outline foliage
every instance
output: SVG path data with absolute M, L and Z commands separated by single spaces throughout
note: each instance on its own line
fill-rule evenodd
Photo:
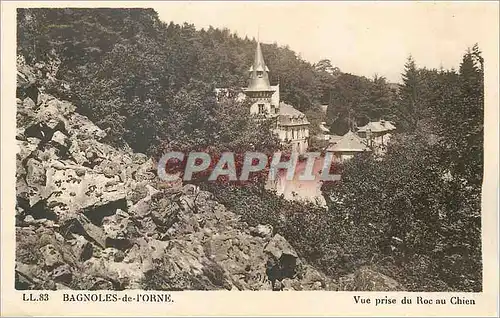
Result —
M 393 119 L 395 112 L 394 107 L 395 99 L 395 95 L 384 77 L 375 76 L 373 80 L 363 77 L 356 76 L 351 74 L 339 74 L 333 83 L 331 89 L 330 100 L 327 114 L 332 133 L 339 135 L 344 135 L 349 129 L 353 130 L 358 126 L 366 125 L 370 121 L 382 119 Z
M 413 120 L 407 123 L 413 132 L 393 137 L 389 149 L 381 161 L 368 157 L 357 157 L 343 167 L 341 182 L 324 186 L 323 190 L 328 199 L 330 215 L 340 213 L 346 217 L 338 225 L 348 233 L 348 239 L 358 260 L 378 263 L 400 281 L 405 283 L 411 290 L 459 291 L 480 291 L 482 287 L 481 226 L 481 209 L 483 106 L 482 58 L 476 45 L 473 50 L 466 53 L 458 73 L 451 71 L 414 70 L 411 62 L 406 66 L 407 72 L 420 79 L 407 80 L 408 90 L 401 95 L 403 105 L 408 105 L 409 114 L 413 113 Z M 419 88 L 418 93 L 409 89 L 412 85 Z M 424 119 L 427 123 L 427 129 L 422 126 Z
M 221 122 L 221 118 L 213 117 L 213 86 L 235 88 L 246 85 L 248 67 L 253 59 L 255 40 L 240 38 L 226 29 L 221 30 L 212 28 L 197 30 L 190 24 L 179 25 L 160 21 L 156 12 L 150 9 L 30 9 L 18 9 L 18 54 L 25 56 L 29 63 L 58 59 L 60 63 L 57 78 L 71 87 L 62 91 L 60 84 L 53 87 L 51 93 L 73 101 L 81 111 L 100 126 L 108 131 L 110 141 L 119 144 L 125 141 L 135 150 L 152 154 L 157 153 L 160 143 L 197 134 L 184 142 L 197 146 L 212 142 L 207 140 L 214 130 L 209 130 L 214 122 Z M 281 47 L 275 44 L 262 44 L 267 65 L 271 69 L 270 79 L 273 84 L 280 83 L 280 99 L 304 111 L 314 110 L 317 104 L 330 104 L 332 97 L 345 96 L 348 103 L 335 104 L 335 110 L 329 113 L 329 123 L 335 122 L 335 117 L 347 118 L 342 107 L 353 107 L 358 117 L 366 118 L 380 115 L 364 108 L 386 108 L 384 102 L 369 103 L 356 97 L 360 86 L 349 84 L 360 82 L 369 86 L 386 85 L 381 82 L 376 83 L 360 77 L 343 73 L 328 60 L 323 60 L 312 66 L 287 47 Z M 368 100 L 368 90 L 362 94 Z M 386 87 L 379 91 L 387 94 Z M 184 119 L 193 121 L 184 124 Z M 172 124 L 174 120 L 181 124 Z M 180 116 L 179 111 L 186 113 Z
M 483 126 L 484 108 L 484 63 L 479 49 L 476 43 L 472 49 L 467 51 L 460 66 L 458 74 L 451 72 L 442 72 L 443 81 L 440 88 L 441 92 L 434 101 L 437 127 L 438 133 L 443 136 L 439 143 L 445 152 L 443 158 L 450 167 L 452 175 L 479 191 L 482 184 L 483 166 L 483 138 L 484 130 Z
M 403 83 L 400 87 L 399 93 L 400 98 L 398 110 L 399 110 L 398 115 L 407 126 L 407 130 L 412 131 L 416 129 L 419 120 L 421 116 L 421 102 L 420 98 L 422 94 L 420 91 L 420 84 L 421 78 L 414 59 L 410 56 L 407 61 L 404 74 L 402 75 Z

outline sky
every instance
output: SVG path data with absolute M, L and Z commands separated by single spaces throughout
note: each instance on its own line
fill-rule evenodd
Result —
M 169 2 L 151 3 L 162 21 L 180 23 L 188 22 L 195 25 L 197 29 L 210 27 L 227 28 L 240 36 L 257 37 L 264 43 L 276 43 L 280 45 L 287 45 L 304 59 L 313 63 L 325 58 L 331 60 L 333 65 L 338 67 L 344 72 L 372 78 L 375 74 L 386 77 L 390 82 L 400 82 L 405 62 L 409 55 L 413 56 L 418 66 L 432 68 L 457 68 L 466 49 L 476 43 L 491 44 L 491 25 L 498 25 L 498 4 L 494 2 L 345 2 L 287 2 L 283 1 L 269 2 L 204 2 Z

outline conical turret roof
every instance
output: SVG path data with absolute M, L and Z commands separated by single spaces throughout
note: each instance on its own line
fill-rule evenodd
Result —
M 257 47 L 255 52 L 254 61 L 253 65 L 249 68 L 250 76 L 249 83 L 247 91 L 267 91 L 272 90 L 269 80 L 268 74 L 269 70 L 265 63 L 261 47 L 260 42 L 257 42 Z

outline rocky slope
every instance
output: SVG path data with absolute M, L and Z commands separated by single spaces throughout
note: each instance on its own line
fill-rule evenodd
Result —
M 103 142 L 107 134 L 78 112 L 74 105 L 39 91 L 37 78 L 32 68 L 22 64 L 18 68 L 17 117 L 17 139 L 16 274 L 16 289 L 113 289 L 212 290 L 216 289 L 237 290 L 335 290 L 336 286 L 327 277 L 304 262 L 285 239 L 267 225 L 251 228 L 236 215 L 214 200 L 209 192 L 200 191 L 192 185 L 173 185 L 163 188 L 158 183 L 153 162 L 144 155 L 114 148 Z

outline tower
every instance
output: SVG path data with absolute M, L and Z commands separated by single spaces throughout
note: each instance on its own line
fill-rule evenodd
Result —
M 253 65 L 249 68 L 249 83 L 247 91 L 271 91 L 271 88 L 269 80 L 269 75 L 268 77 L 269 70 L 265 63 L 260 43 L 258 41 L 257 46 L 255 53 L 254 61 Z
M 254 61 L 249 70 L 249 77 L 248 86 L 245 90 L 245 93 L 252 103 L 250 110 L 251 114 L 257 114 L 267 116 L 278 116 L 279 99 L 277 102 L 272 98 L 278 88 L 270 85 L 269 76 L 269 69 L 265 63 L 260 43 L 258 41 L 255 53 Z
M 248 86 L 243 89 L 247 99 L 250 101 L 250 114 L 259 116 L 258 121 L 263 117 L 272 120 L 275 125 L 273 131 L 283 143 L 291 146 L 293 151 L 301 153 L 305 152 L 308 148 L 309 130 L 309 122 L 304 114 L 293 107 L 293 106 L 280 101 L 280 95 L 279 84 L 271 86 L 269 78 L 269 69 L 265 63 L 260 43 L 258 40 L 253 63 L 248 72 Z

